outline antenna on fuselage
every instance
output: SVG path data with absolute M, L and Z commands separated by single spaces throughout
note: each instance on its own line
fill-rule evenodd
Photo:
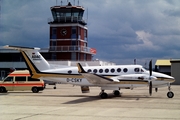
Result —
M 134 59 L 134 65 L 136 65 L 136 59 Z

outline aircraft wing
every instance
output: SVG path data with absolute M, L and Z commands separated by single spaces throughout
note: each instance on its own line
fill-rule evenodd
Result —
M 77 64 L 78 68 L 78 72 L 91 83 L 94 84 L 109 84 L 121 82 L 125 83 L 123 82 L 141 83 L 148 84 L 149 80 L 149 75 L 143 74 L 145 75 L 139 74 L 131 74 L 118 76 L 112 77 L 110 78 L 106 77 L 93 73 L 89 73 L 84 70 L 80 63 Z M 151 80 L 153 80 L 157 79 L 155 78 L 153 79 Z
M 96 73 L 89 73 L 85 71 L 82 67 L 80 63 L 77 63 L 78 68 L 78 72 L 91 83 L 94 84 L 108 84 L 116 82 L 120 82 L 120 81 L 116 79 L 110 78 L 95 74 Z

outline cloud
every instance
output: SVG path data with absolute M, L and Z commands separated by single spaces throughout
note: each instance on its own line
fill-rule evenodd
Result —
M 133 63 L 133 59 L 136 58 L 138 63 L 142 64 L 146 61 L 152 59 L 156 60 L 162 58 L 178 58 L 180 50 L 180 8 L 179 10 L 180 1 L 174 0 L 158 0 L 143 1 L 131 0 L 112 0 L 114 1 L 106 0 L 80 0 L 79 4 L 85 7 L 84 19 L 89 22 L 87 23 L 88 30 L 88 46 L 97 49 L 97 55 L 93 56 L 96 58 L 114 62 L 118 64 L 126 64 Z M 50 7 L 56 5 L 56 1 L 43 0 L 39 1 L 35 0 L 7 0 L 3 1 L 1 13 L 0 38 L 0 46 L 5 44 L 22 45 L 28 46 L 47 47 L 49 46 L 49 25 L 47 24 L 48 18 L 52 17 L 50 10 Z M 63 0 L 63 4 L 67 4 L 67 0 Z M 68 0 L 73 4 L 74 4 L 74 0 Z M 76 0 L 75 2 L 76 6 L 79 2 Z M 57 1 L 60 6 L 60 1 Z

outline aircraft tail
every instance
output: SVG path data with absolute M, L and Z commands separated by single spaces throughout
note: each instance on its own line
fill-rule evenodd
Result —
M 14 46 L 7 45 L 3 47 L 7 49 L 12 49 L 20 51 L 25 59 L 27 59 L 24 57 L 28 57 L 29 60 L 35 65 L 34 67 L 39 71 L 47 70 L 50 69 L 50 65 L 39 52 L 40 48 L 35 48 L 37 47 L 33 48 L 28 47 Z

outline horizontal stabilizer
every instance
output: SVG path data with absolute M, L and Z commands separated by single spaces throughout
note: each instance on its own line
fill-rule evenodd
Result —
M 40 50 L 40 48 L 33 47 L 35 48 L 31 47 L 27 47 L 17 46 L 16 46 L 7 45 L 3 47 L 7 49 L 21 50 Z

